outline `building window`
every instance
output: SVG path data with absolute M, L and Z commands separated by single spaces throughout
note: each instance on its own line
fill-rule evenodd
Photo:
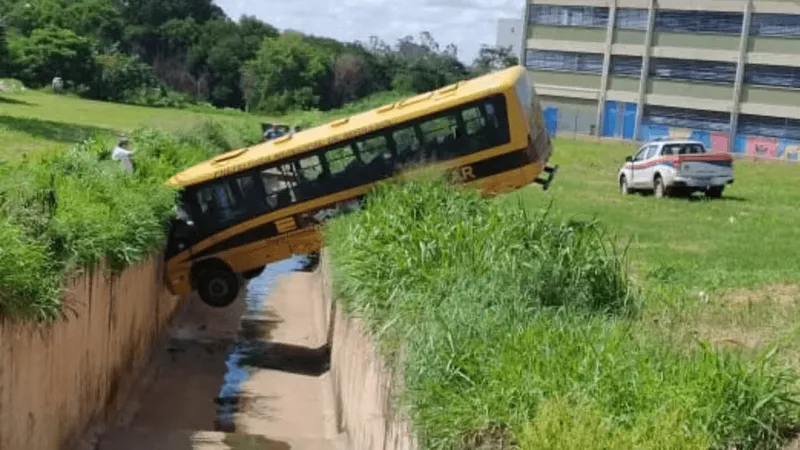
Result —
M 526 51 L 526 66 L 531 69 L 547 70 L 571 72 L 596 73 L 602 73 L 603 65 L 603 55 L 599 54 L 537 50 L 530 49 Z
M 750 30 L 750 34 L 756 36 L 800 36 L 800 15 L 790 14 L 766 14 L 756 13 L 751 16 Z
M 659 10 L 656 12 L 655 25 L 655 31 L 678 32 L 705 33 L 732 34 L 740 35 L 742 31 L 743 17 L 743 13 L 725 12 L 688 11 L 668 10 Z
M 640 77 L 642 68 L 642 58 L 634 56 L 627 56 L 613 55 L 611 58 L 611 66 L 610 71 L 612 75 L 625 76 Z
M 563 6 L 551 5 L 537 5 L 529 5 L 529 23 L 537 25 L 564 26 L 591 27 L 603 27 L 607 26 L 609 17 L 609 8 L 605 7 Z
M 656 78 L 679 80 L 698 81 L 728 83 L 734 83 L 736 72 L 736 63 L 693 60 L 687 60 L 667 58 L 654 58 L 650 61 L 649 68 L 649 76 Z
M 623 29 L 644 31 L 647 29 L 648 19 L 648 9 L 620 8 L 616 10 L 615 27 L 616 29 Z
M 745 68 L 744 83 L 751 85 L 770 86 L 792 88 L 800 88 L 800 68 L 792 67 L 749 64 Z
M 652 125 L 714 131 L 728 131 L 730 118 L 728 113 L 656 106 L 651 106 L 647 105 L 644 110 L 642 122 L 648 125 Z
M 738 128 L 737 132 L 740 134 L 769 137 L 793 139 L 800 140 L 800 120 L 774 117 L 760 116 L 741 114 L 738 119 Z

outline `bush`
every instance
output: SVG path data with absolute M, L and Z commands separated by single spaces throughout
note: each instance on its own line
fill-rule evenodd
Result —
M 528 213 L 520 207 L 502 208 L 469 190 L 458 190 L 441 182 L 414 181 L 398 187 L 383 186 L 368 198 L 366 210 L 334 220 L 324 235 L 330 248 L 336 296 L 346 311 L 364 317 L 388 361 L 402 361 L 393 367 L 403 376 L 403 405 L 408 408 L 422 448 L 446 449 L 455 448 L 641 448 L 774 447 L 782 443 L 782 434 L 799 420 L 792 401 L 796 375 L 779 371 L 767 357 L 753 368 L 740 356 L 700 348 L 687 352 L 645 337 L 638 316 L 640 297 L 627 278 L 624 254 L 617 250 L 598 223 L 560 223 L 549 219 L 546 212 Z
M 14 79 L 0 79 L 0 94 L 5 93 L 17 93 L 22 92 L 26 89 L 24 85 L 21 81 Z
M 53 319 L 60 311 L 60 285 L 65 274 L 75 274 L 85 267 L 106 260 L 114 271 L 118 271 L 146 257 L 161 246 L 177 200 L 176 192 L 164 182 L 179 170 L 200 162 L 227 149 L 210 140 L 207 135 L 193 136 L 178 135 L 147 129 L 134 131 L 132 136 L 136 151 L 135 162 L 138 171 L 133 175 L 124 172 L 117 162 L 110 160 L 110 151 L 101 141 L 89 140 L 77 145 L 65 152 L 54 153 L 3 167 L 0 171 L 0 237 L 2 241 L 0 269 L 0 314 L 17 319 Z
M 6 218 L 0 218 L 0 286 L 0 315 L 37 320 L 50 319 L 60 312 L 60 306 L 58 299 L 60 280 L 50 261 L 51 256 L 46 245 L 27 236 L 21 227 L 12 223 Z

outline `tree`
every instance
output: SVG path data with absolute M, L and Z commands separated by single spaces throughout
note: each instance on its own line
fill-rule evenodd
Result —
M 155 78 L 151 67 L 135 56 L 130 56 L 115 50 L 96 57 L 97 69 L 89 90 L 89 96 L 97 99 L 121 102 L 130 99 L 143 89 L 159 87 L 159 83 Z
M 7 38 L 6 33 L 6 27 L 0 18 L 0 77 L 7 76 L 10 72 L 10 62 L 8 46 Z
M 456 57 L 457 49 L 454 45 L 448 45 L 443 52 L 439 45 L 427 31 L 420 34 L 419 43 L 410 35 L 399 40 L 393 53 L 385 57 L 393 72 L 392 83 L 393 88 L 401 91 L 422 92 L 432 90 L 463 79 L 469 74 L 466 68 Z
M 367 94 L 371 86 L 371 76 L 366 62 L 362 56 L 351 53 L 345 53 L 336 58 L 333 64 L 333 81 L 332 92 L 334 100 L 337 104 L 342 104 L 353 101 Z
M 94 72 L 94 61 L 92 51 L 92 42 L 87 38 L 79 36 L 70 30 L 53 27 L 34 30 L 29 37 L 16 37 L 8 43 L 14 60 L 12 65 L 17 68 L 17 77 L 26 84 L 32 86 L 44 86 L 50 83 L 54 77 L 61 77 L 65 82 L 75 85 L 87 85 L 92 79 Z
M 512 53 L 512 47 L 492 47 L 483 45 L 479 51 L 479 54 L 474 61 L 472 65 L 473 73 L 481 74 L 514 66 L 519 64 L 518 57 Z
M 254 18 L 245 16 L 237 23 L 227 19 L 217 19 L 209 21 L 202 25 L 197 41 L 189 50 L 187 59 L 192 72 L 195 76 L 206 76 L 210 86 L 209 99 L 214 105 L 240 108 L 245 106 L 245 98 L 241 85 L 242 65 L 256 55 L 264 39 L 279 37 L 276 29 Z
M 327 55 L 318 48 L 313 46 L 302 37 L 294 34 L 283 34 L 276 38 L 266 39 L 254 59 L 245 64 L 245 71 L 255 77 L 255 92 L 246 95 L 253 100 L 253 110 L 269 112 L 283 112 L 292 108 L 319 108 L 321 93 L 321 87 L 330 73 Z
M 123 102 L 162 104 L 165 98 L 182 104 L 188 96 L 195 101 L 206 100 L 217 106 L 279 111 L 289 108 L 331 109 L 379 91 L 392 89 L 419 92 L 436 88 L 464 78 L 470 73 L 457 58 L 457 47 L 440 45 L 428 31 L 401 39 L 392 46 L 372 36 L 367 43 L 345 43 L 328 38 L 284 31 L 282 35 L 276 28 L 252 16 L 232 20 L 211 0 L 0 0 L 0 17 L 7 18 L 6 27 L 0 31 L 0 70 L 33 86 L 48 85 L 54 76 L 61 76 L 70 86 L 82 85 L 81 93 L 90 97 Z

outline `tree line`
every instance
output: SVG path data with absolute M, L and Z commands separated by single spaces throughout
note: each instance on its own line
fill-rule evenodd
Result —
M 484 46 L 471 65 L 460 63 L 455 45 L 442 46 L 427 32 L 401 39 L 392 46 L 374 36 L 366 42 L 345 42 L 278 29 L 252 16 L 243 16 L 236 20 L 229 17 L 211 0 L 6 0 L 0 3 L 0 77 L 15 78 L 34 88 L 48 86 L 55 76 L 63 79 L 67 89 L 87 98 L 152 106 L 183 106 L 188 104 L 205 103 L 217 107 L 274 113 L 294 109 L 332 109 L 379 91 L 394 90 L 412 93 L 430 90 L 487 71 L 516 64 L 517 59 L 509 49 Z

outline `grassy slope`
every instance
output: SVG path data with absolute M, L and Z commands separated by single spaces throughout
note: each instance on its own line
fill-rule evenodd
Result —
M 188 125 L 210 118 L 220 122 L 258 122 L 259 118 L 242 114 L 207 111 L 200 112 L 174 109 L 160 109 L 93 101 L 30 90 L 18 93 L 3 93 L 0 97 L 0 159 L 16 159 L 21 154 L 48 148 L 64 148 L 76 142 L 94 135 L 110 140 L 121 132 L 129 132 L 135 128 L 145 126 L 171 130 L 184 128 Z
M 758 359 L 738 359 L 730 353 L 711 353 L 696 345 L 681 346 L 669 333 L 683 337 L 684 318 L 667 308 L 649 289 L 645 289 L 646 314 L 630 316 L 632 301 L 613 254 L 593 233 L 574 226 L 555 226 L 538 212 L 521 213 L 517 206 L 475 201 L 473 197 L 458 197 L 436 187 L 412 185 L 381 195 L 365 212 L 335 220 L 328 230 L 337 296 L 351 313 L 364 316 L 385 352 L 403 352 L 404 389 L 423 448 L 444 449 L 513 448 L 503 445 L 513 438 L 525 449 L 708 448 L 712 444 L 749 448 L 775 448 L 782 441 L 766 430 L 784 431 L 800 422 L 797 409 L 786 398 L 795 383 L 791 377 L 775 376 L 775 367 Z M 676 290 L 670 300 L 684 301 Z
M 644 314 L 630 323 L 586 318 L 542 320 L 515 313 L 508 323 L 481 325 L 514 305 L 535 303 L 532 297 L 514 299 L 519 287 L 510 278 L 511 268 L 470 270 L 475 261 L 493 257 L 501 267 L 510 259 L 535 260 L 518 254 L 522 239 L 498 244 L 479 232 L 472 250 L 478 253 L 459 260 L 459 239 L 440 236 L 450 226 L 438 220 L 454 211 L 440 212 L 417 224 L 418 211 L 404 215 L 401 207 L 381 208 L 366 217 L 335 222 L 329 234 L 341 298 L 380 331 L 379 342 L 390 347 L 407 342 L 406 383 L 415 421 L 430 448 L 447 448 L 457 440 L 466 448 L 485 448 L 461 441 L 462 433 L 491 433 L 491 427 L 509 427 L 524 448 L 632 448 L 635 442 L 643 448 L 707 448 L 709 443 L 743 438 L 742 448 L 774 448 L 763 440 L 744 442 L 757 435 L 758 408 L 751 403 L 775 389 L 756 367 L 774 343 L 780 346 L 777 363 L 800 366 L 800 254 L 797 229 L 800 219 L 800 166 L 739 161 L 735 167 L 737 180 L 721 200 L 622 197 L 617 190 L 616 173 L 625 156 L 632 153 L 634 146 L 558 140 L 554 161 L 562 167 L 558 179 L 546 194 L 536 185 L 494 200 L 510 212 L 518 201 L 531 212 L 551 205 L 551 213 L 561 218 L 598 219 L 623 242 L 630 242 L 629 254 L 635 280 L 644 290 Z M 749 370 L 695 352 L 698 338 L 715 347 L 733 347 L 755 357 Z M 450 250 L 449 264 L 428 261 L 427 253 L 441 246 Z M 531 266 L 518 261 L 513 266 L 529 272 L 526 287 L 538 282 Z M 403 221 L 404 229 L 370 233 L 369 229 Z M 456 266 L 460 276 L 447 279 L 446 266 Z M 388 259 L 389 273 L 374 276 Z M 380 235 L 404 236 L 396 241 L 381 239 Z M 491 301 L 474 294 L 490 291 Z M 408 265 L 421 267 L 404 275 Z M 468 228 L 467 220 L 452 221 Z M 395 204 L 409 199 L 401 194 Z M 501 247 L 500 255 L 488 254 Z

